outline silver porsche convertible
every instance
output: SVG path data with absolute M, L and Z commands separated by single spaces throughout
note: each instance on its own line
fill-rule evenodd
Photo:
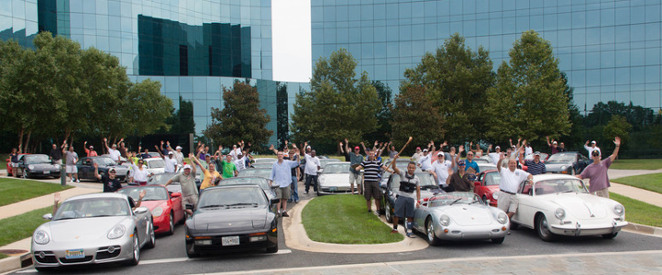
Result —
M 140 259 L 140 251 L 142 247 L 152 248 L 156 245 L 151 213 L 147 207 L 139 207 L 132 211 L 135 205 L 134 200 L 124 194 L 108 193 L 75 196 L 62 202 L 54 216 L 47 213 L 43 218 L 52 220 L 37 228 L 32 236 L 31 251 L 35 268 L 40 271 L 56 267 L 76 265 L 125 261 L 132 265 L 137 265 Z
M 438 245 L 445 240 L 470 240 L 491 239 L 493 243 L 501 244 L 504 240 L 510 227 L 510 222 L 505 212 L 497 208 L 485 205 L 473 192 L 451 192 L 436 195 L 423 202 L 421 206 L 415 210 L 415 215 L 413 225 L 414 229 L 427 235 L 427 242 L 433 245 Z

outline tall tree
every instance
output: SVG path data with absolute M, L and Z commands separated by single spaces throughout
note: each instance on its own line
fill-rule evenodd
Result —
M 415 144 L 426 144 L 431 140 L 442 140 L 446 135 L 446 131 L 443 127 L 444 123 L 444 119 L 438 107 L 434 105 L 432 100 L 430 100 L 430 93 L 426 91 L 424 87 L 409 86 L 407 89 L 402 91 L 395 99 L 395 105 L 392 111 L 393 116 L 392 125 L 392 138 L 394 145 L 399 146 L 404 144 L 411 135 Z M 453 138 L 450 132 L 447 138 Z
M 613 140 L 617 136 L 621 138 L 623 143 L 627 143 L 629 139 L 629 134 L 632 128 L 631 124 L 627 122 L 626 118 L 619 115 L 615 115 L 611 117 L 611 118 L 608 124 L 604 127 L 603 136 L 606 140 Z M 614 145 L 608 145 L 611 147 Z
M 120 137 L 130 134 L 141 136 L 153 133 L 164 126 L 168 130 L 170 126 L 166 124 L 166 119 L 172 115 L 170 111 L 173 107 L 172 100 L 166 96 L 160 93 L 161 86 L 160 82 L 148 79 L 141 82 L 131 84 L 127 95 L 124 99 L 123 106 L 130 106 L 125 109 L 119 122 L 120 129 L 112 133 Z
M 380 103 L 380 109 L 377 114 L 377 128 L 374 132 L 366 134 L 363 137 L 364 140 L 372 141 L 373 140 L 385 141 L 389 141 L 391 137 L 391 133 L 392 129 L 391 125 L 392 115 L 392 91 L 390 87 L 386 84 L 380 81 L 372 81 L 372 85 L 375 87 Z
M 536 32 L 531 30 L 523 33 L 519 40 L 517 40 L 509 53 L 510 59 L 508 63 L 502 62 L 498 70 L 496 86 L 488 90 L 486 108 L 488 116 L 489 129 L 485 135 L 497 141 L 502 141 L 514 137 L 520 137 L 530 140 L 534 140 L 555 134 L 565 135 L 569 132 L 571 125 L 568 110 L 568 98 L 564 91 L 566 87 L 558 68 L 559 61 L 553 54 L 551 44 L 539 36 Z
M 380 104 L 376 89 L 371 83 L 366 72 L 362 73 L 357 80 L 355 70 L 357 62 L 346 49 L 341 49 L 331 54 L 329 58 L 320 58 L 316 63 L 311 80 L 311 91 L 301 91 L 296 97 L 292 119 L 292 131 L 296 141 L 308 141 L 321 147 L 331 150 L 336 147 L 338 141 L 347 138 L 353 142 L 360 141 L 362 136 L 377 129 L 377 114 L 380 109 Z
M 223 91 L 224 109 L 211 108 L 212 122 L 204 132 L 205 136 L 211 138 L 216 144 L 227 145 L 235 144 L 239 141 L 243 140 L 247 142 L 251 142 L 254 148 L 258 149 L 266 144 L 273 131 L 266 129 L 266 124 L 270 121 L 270 117 L 266 113 L 266 109 L 259 109 L 259 95 L 256 87 L 252 86 L 247 82 L 242 82 L 237 80 L 231 89 L 223 87 Z
M 445 41 L 443 46 L 437 49 L 436 54 L 426 53 L 421 60 L 420 64 L 413 69 L 407 69 L 404 74 L 405 78 L 401 90 L 406 90 L 413 86 L 422 86 L 430 94 L 429 98 L 438 109 L 445 120 L 442 126 L 453 134 L 447 138 L 453 143 L 484 138 L 484 133 L 486 129 L 485 100 L 487 89 L 494 85 L 494 74 L 492 70 L 492 62 L 489 56 L 489 52 L 480 46 L 477 51 L 473 51 L 465 45 L 465 39 L 456 33 Z

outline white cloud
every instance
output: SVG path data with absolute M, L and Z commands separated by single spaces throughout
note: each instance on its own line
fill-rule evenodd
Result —
M 277 81 L 309 82 L 312 73 L 311 48 L 311 31 L 310 0 L 272 0 L 272 31 L 273 53 L 273 79 Z

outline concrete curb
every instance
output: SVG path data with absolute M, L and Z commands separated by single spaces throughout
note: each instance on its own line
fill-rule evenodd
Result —
M 643 234 L 658 236 L 662 237 L 662 228 L 644 225 L 628 222 L 630 223 L 626 226 L 624 228 L 625 231 Z
M 32 258 L 30 252 L 20 254 L 11 256 L 0 260 L 0 273 L 4 274 L 18 269 L 32 265 Z
M 420 238 L 409 238 L 405 237 L 404 240 L 396 243 L 380 244 L 371 244 L 355 245 L 339 244 L 323 243 L 310 240 L 305 230 L 301 221 L 301 212 L 309 200 L 305 200 L 300 202 L 289 210 L 290 218 L 282 218 L 283 226 L 283 230 L 288 233 L 285 235 L 285 241 L 288 247 L 294 249 L 312 252 L 327 253 L 360 254 L 389 253 L 407 252 L 420 250 L 428 247 L 427 242 Z M 399 230 L 402 235 L 404 227 L 400 227 Z

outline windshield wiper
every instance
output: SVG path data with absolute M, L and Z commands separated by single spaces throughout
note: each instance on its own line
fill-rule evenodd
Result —
M 448 205 L 452 205 L 457 202 L 463 199 L 461 198 L 459 198 L 455 200 Z
M 52 221 L 68 220 L 69 219 L 77 219 L 80 217 L 64 217 L 60 218 Z
M 257 203 L 236 203 L 234 204 L 230 204 L 227 206 L 234 206 L 249 205 L 257 205 Z
M 201 208 L 212 208 L 221 207 L 225 207 L 228 205 L 208 205 L 200 207 Z

